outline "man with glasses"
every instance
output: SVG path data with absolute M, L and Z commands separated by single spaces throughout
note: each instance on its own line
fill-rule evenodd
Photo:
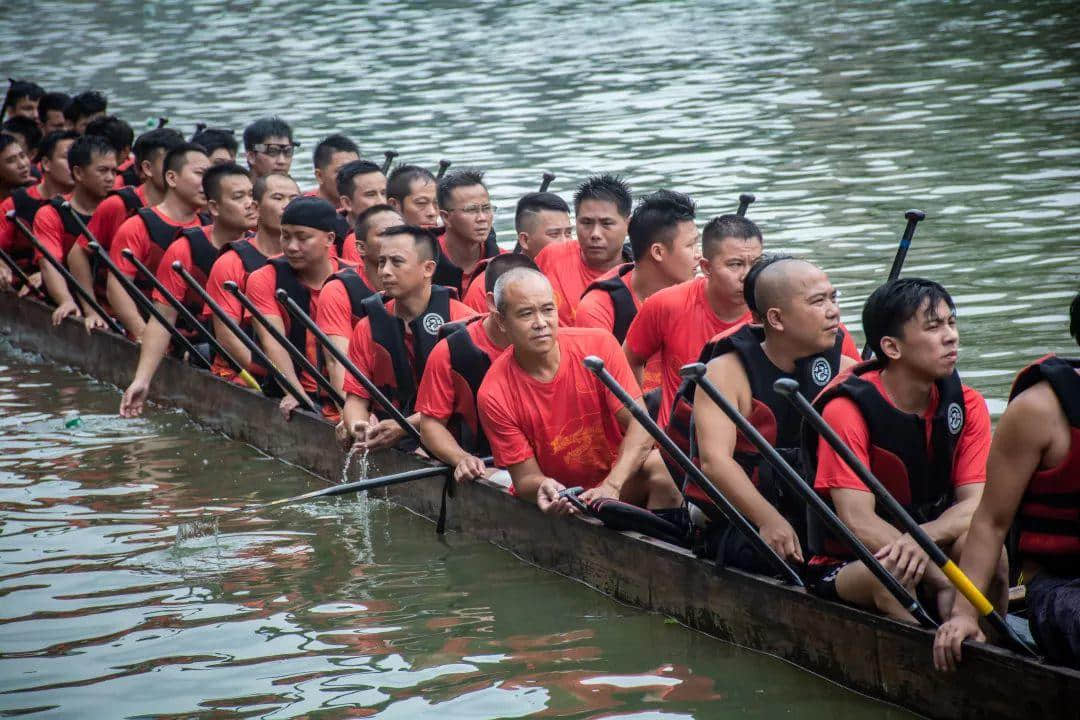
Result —
M 247 161 L 250 168 L 253 180 L 271 173 L 289 174 L 295 148 L 300 144 L 294 141 L 291 126 L 278 116 L 259 118 L 244 129 L 243 138 Z
M 484 261 L 501 253 L 491 234 L 496 207 L 491 203 L 488 191 L 483 181 L 483 173 L 472 168 L 448 173 L 439 183 L 437 190 L 437 200 L 446 230 L 440 238 L 440 250 L 434 277 L 434 284 L 454 288 L 461 297 L 486 265 Z

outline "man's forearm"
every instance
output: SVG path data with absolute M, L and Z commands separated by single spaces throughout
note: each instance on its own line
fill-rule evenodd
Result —
M 213 331 L 216 339 L 229 354 L 240 364 L 246 369 L 250 369 L 252 365 L 252 356 L 250 351 L 246 345 L 241 341 L 215 315 L 213 318 Z
M 168 348 L 171 336 L 168 330 L 153 317 L 144 330 L 135 376 L 135 380 L 139 380 L 149 383 L 155 374 Z M 158 310 L 172 310 L 159 305 Z M 165 315 L 168 320 L 169 315 Z
M 638 472 L 654 445 L 654 441 L 645 429 L 637 422 L 631 419 L 627 428 L 619 450 L 618 456 L 605 481 L 614 487 L 620 490 L 628 479 Z
M 72 246 L 67 259 L 69 269 L 76 282 L 92 297 L 94 293 L 92 271 L 85 250 L 77 244 Z M 78 301 L 85 315 L 95 314 L 95 310 L 80 297 Z
M 110 274 L 107 283 L 106 294 L 111 307 L 125 329 L 137 340 L 141 338 L 146 324 L 142 317 L 134 300 L 114 276 Z
M 39 264 L 43 282 L 50 296 L 58 306 L 73 300 L 65 280 L 55 268 L 46 260 L 41 260 Z
M 440 460 L 453 467 L 470 454 L 463 449 L 446 426 L 437 418 L 421 415 L 419 421 L 419 429 L 423 445 L 429 450 Z
M 936 544 L 947 545 L 956 541 L 963 533 L 968 531 L 974 512 L 978 505 L 978 497 L 958 502 L 948 508 L 936 519 L 922 525 L 924 530 Z
M 747 476 L 741 465 L 727 454 L 717 458 L 702 456 L 702 471 L 728 501 L 757 528 L 776 521 L 777 516 L 783 516 L 770 502 L 764 498 Z

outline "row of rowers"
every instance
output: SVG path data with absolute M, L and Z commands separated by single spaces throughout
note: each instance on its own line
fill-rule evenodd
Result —
M 236 321 L 251 322 L 225 281 L 241 287 L 255 310 L 305 355 L 343 400 L 318 397 L 348 444 L 372 448 L 403 444 L 406 434 L 373 402 L 364 386 L 330 358 L 279 301 L 278 289 L 311 315 L 326 335 L 418 428 L 425 447 L 467 480 L 491 473 L 483 457 L 508 470 L 514 491 L 551 513 L 573 512 L 564 484 L 581 485 L 585 502 L 617 499 L 647 509 L 685 532 L 701 553 L 759 573 L 772 571 L 703 499 L 686 490 L 696 515 L 687 512 L 680 475 L 670 472 L 646 432 L 582 364 L 595 355 L 639 403 L 651 387 L 659 390 L 658 419 L 695 454 L 705 473 L 777 553 L 803 569 L 814 591 L 909 620 L 907 612 L 778 484 L 712 401 L 679 382 L 682 364 L 708 360 L 708 377 L 784 453 L 811 458 L 803 472 L 859 537 L 906 586 L 919 588 L 930 609 L 953 617 L 940 634 L 939 665 L 953 665 L 962 638 L 979 633 L 972 608 L 952 600 L 948 584 L 913 540 L 878 512 L 873 496 L 833 450 L 803 430 L 794 411 L 772 390 L 775 379 L 789 377 L 822 408 L 825 419 L 924 527 L 1001 605 L 1007 600 L 1007 569 L 1001 541 L 1017 511 L 1021 520 L 1020 550 L 1035 636 L 1051 658 L 1075 664 L 1080 640 L 1076 569 L 1080 547 L 1075 524 L 1057 522 L 1061 504 L 1080 496 L 1080 378 L 1066 361 L 1047 359 L 1022 373 L 991 453 L 991 428 L 985 401 L 956 374 L 958 339 L 953 301 L 941 285 L 921 279 L 893 280 L 872 293 L 863 310 L 863 326 L 877 361 L 859 366 L 826 273 L 802 260 L 762 257 L 763 237 L 752 221 L 731 214 L 713 218 L 698 233 L 693 203 L 682 194 L 660 190 L 633 204 L 626 184 L 610 176 L 589 177 L 574 193 L 576 240 L 568 206 L 554 194 L 525 195 L 517 207 L 518 252 L 501 254 L 489 239 L 493 209 L 479 172 L 452 172 L 438 182 L 420 167 L 391 173 L 389 186 L 406 177 L 387 205 L 381 172 L 363 173 L 376 189 L 371 205 L 362 208 L 348 183 L 338 186 L 359 264 L 346 262 L 339 210 L 321 197 L 303 197 L 285 172 L 257 168 L 260 149 L 249 151 L 250 172 L 228 162 L 213 166 L 203 147 L 181 144 L 158 153 L 142 151 L 143 198 L 158 177 L 161 202 L 123 219 L 111 240 L 143 255 L 164 287 L 206 314 L 171 268 L 177 260 Z M 158 321 L 125 316 L 120 293 L 105 292 L 117 315 L 142 339 L 137 374 L 123 397 L 121 413 L 136 415 L 171 336 Z M 71 204 L 112 183 L 111 148 L 88 135 L 73 142 L 67 154 L 74 186 Z M 258 342 L 291 386 L 314 396 L 322 391 L 262 324 L 254 324 Z M 213 317 L 216 338 L 255 375 L 261 372 L 247 348 Z M 172 236 L 159 244 L 152 217 L 172 227 Z M 177 315 L 156 291 L 157 308 L 170 323 Z M 623 244 L 628 234 L 636 263 L 624 263 Z M 64 228 L 60 205 L 45 202 L 37 214 L 54 210 Z M 286 393 L 280 408 L 289 415 L 298 399 Z M 999 479 L 980 505 L 988 474 Z M 206 210 L 214 224 L 200 226 L 197 213 Z M 1048 502 L 1056 507 L 1052 518 L 1039 510 Z M 1073 302 L 1074 335 L 1080 307 Z

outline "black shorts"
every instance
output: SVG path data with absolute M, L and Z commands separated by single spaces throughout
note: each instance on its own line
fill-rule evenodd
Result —
M 1080 668 L 1080 578 L 1059 577 L 1043 571 L 1027 583 L 1027 600 L 1028 616 L 1031 632 L 1038 646 L 1052 662 Z
M 844 567 L 857 560 L 837 560 L 808 565 L 803 575 L 804 581 L 809 592 L 824 599 L 849 604 L 839 596 L 836 589 L 836 576 Z M 916 588 L 916 599 L 930 617 L 939 622 L 941 621 L 935 596 L 927 590 L 927 586 L 921 582 Z

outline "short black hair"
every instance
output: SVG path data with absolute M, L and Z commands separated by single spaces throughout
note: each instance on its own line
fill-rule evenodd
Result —
M 40 158 L 51 157 L 57 146 L 61 141 L 78 139 L 80 136 L 77 132 L 65 130 L 66 131 L 54 131 L 47 134 L 38 146 L 38 155 Z
M 204 192 L 208 200 L 221 201 L 221 188 L 223 179 L 228 176 L 243 176 L 250 179 L 250 173 L 245 169 L 235 163 L 230 162 L 211 166 L 206 171 L 202 180 L 202 184 Z
M 409 235 L 413 238 L 415 247 L 419 250 L 423 249 L 426 253 L 428 257 L 421 257 L 421 260 L 434 260 L 437 258 L 438 248 L 437 243 L 432 233 L 425 229 L 414 225 L 403 224 L 389 227 L 379 233 L 379 237 L 387 237 L 404 234 Z
M 2 126 L 3 130 L 9 133 L 16 133 L 24 138 L 30 154 L 35 156 L 38 146 L 42 139 L 42 132 L 36 121 L 30 118 L 23 116 L 12 116 L 5 120 Z
M 380 166 L 370 160 L 358 159 L 345 164 L 339 169 L 335 179 L 338 192 L 340 196 L 351 198 L 355 187 L 355 179 L 357 176 L 375 173 L 382 173 Z
M 230 128 L 212 128 L 202 127 L 193 134 L 191 141 L 204 147 L 208 155 L 219 149 L 223 148 L 234 158 L 238 152 L 238 142 L 235 136 L 235 132 Z
M 573 197 L 575 213 L 579 212 L 582 201 L 593 200 L 613 203 L 621 217 L 627 218 L 630 214 L 632 207 L 632 199 L 629 185 L 619 176 L 607 173 L 591 176 L 578 186 Z
M 185 143 L 184 137 L 179 131 L 169 128 L 156 128 L 143 133 L 136 139 L 132 147 L 132 151 L 135 156 L 136 162 L 140 163 L 145 160 L 150 160 L 158 150 L 167 153 L 171 150 Z
M 11 144 L 19 144 L 16 137 L 7 133 L 0 131 L 0 152 L 2 152 L 8 148 Z
M 356 143 L 346 136 L 342 134 L 332 134 L 320 141 L 315 147 L 313 154 L 313 166 L 318 169 L 325 168 L 331 160 L 334 153 L 339 152 L 349 152 L 354 153 L 359 156 L 360 152 Z
M 525 232 L 524 226 L 534 217 L 542 211 L 552 211 L 570 213 L 570 209 L 567 203 L 557 194 L 549 192 L 530 192 L 520 198 L 517 204 L 515 214 L 515 232 Z
M 5 96 L 2 110 L 6 112 L 9 107 L 14 107 L 19 99 L 26 97 L 32 100 L 40 100 L 45 93 L 44 89 L 39 85 L 31 81 L 23 80 L 18 80 L 9 78 L 9 87 Z
M 758 277 L 768 267 L 780 261 L 796 259 L 793 255 L 781 253 L 762 254 L 751 266 L 743 280 L 743 296 L 748 307 L 755 316 L 759 316 L 756 295 L 756 286 Z
M 43 123 L 47 122 L 48 113 L 52 111 L 63 111 L 70 102 L 71 98 L 68 94 L 61 92 L 46 92 L 40 98 L 37 111 L 39 120 Z
M 659 190 L 642 198 L 630 217 L 628 232 L 634 257 L 639 259 L 646 256 L 651 245 L 658 242 L 670 248 L 679 224 L 695 220 L 695 204 L 689 195 L 669 190 Z
M 69 122 L 76 123 L 80 118 L 89 116 L 107 111 L 107 98 L 101 91 L 91 90 L 75 95 L 65 107 L 64 112 L 65 117 Z
M 116 151 L 113 147 L 104 137 L 96 135 L 81 135 L 69 148 L 67 157 L 70 168 L 89 166 L 95 155 L 106 155 L 111 153 L 115 155 Z
M 188 142 L 184 142 L 168 151 L 164 158 L 162 170 L 163 174 L 170 171 L 177 172 L 181 172 L 186 164 L 188 153 L 195 152 L 206 155 L 205 148 L 200 145 Z
M 96 118 L 88 123 L 85 129 L 85 134 L 90 134 L 102 136 L 111 144 L 118 154 L 133 147 L 134 139 L 134 133 L 130 125 L 116 115 L 107 115 Z
M 881 342 L 885 336 L 899 337 L 904 324 L 917 314 L 925 304 L 932 312 L 942 300 L 946 303 L 951 313 L 955 313 L 955 303 L 946 289 L 939 283 L 924 278 L 910 277 L 889 281 L 872 292 L 863 307 L 862 316 L 863 329 L 869 346 L 882 364 L 887 364 L 888 358 L 882 353 Z
M 466 168 L 449 172 L 438 183 L 436 199 L 440 209 L 451 209 L 447 207 L 452 191 L 457 188 L 479 185 L 487 187 L 483 181 L 484 173 L 474 168 Z
M 506 272 L 515 268 L 526 268 L 539 271 L 538 267 L 534 261 L 523 253 L 503 253 L 491 259 L 486 266 L 484 272 L 484 286 L 485 292 L 493 292 L 496 281 Z
M 295 180 L 289 174 L 280 172 L 272 172 L 266 175 L 261 175 L 254 179 L 253 184 L 253 196 L 256 201 L 260 203 L 267 190 L 268 180 L 273 177 L 282 177 L 286 178 L 295 184 Z M 297 189 L 299 190 L 298 184 Z
M 374 217 L 385 212 L 392 212 L 395 214 L 399 214 L 397 210 L 388 204 L 380 203 L 367 208 L 357 215 L 354 227 L 354 232 L 356 240 L 361 241 L 365 241 Z
M 413 181 L 419 179 L 434 183 L 437 182 L 435 176 L 428 170 L 422 166 L 411 164 L 403 164 L 395 167 L 388 176 L 387 191 L 387 198 L 392 198 L 402 203 L 410 194 Z
M 713 218 L 704 226 L 702 233 L 702 254 L 706 259 L 710 259 L 716 254 L 720 242 L 726 238 L 747 239 L 757 238 L 759 241 L 763 241 L 762 233 L 757 225 L 752 221 L 744 217 L 733 214 L 724 214 Z
M 271 116 L 257 119 L 246 127 L 243 133 L 244 150 L 251 151 L 254 145 L 262 143 L 270 137 L 285 137 L 293 143 L 293 134 L 291 126 L 278 116 Z
M 1080 344 L 1080 291 L 1074 297 L 1070 305 L 1070 333 L 1075 340 Z

